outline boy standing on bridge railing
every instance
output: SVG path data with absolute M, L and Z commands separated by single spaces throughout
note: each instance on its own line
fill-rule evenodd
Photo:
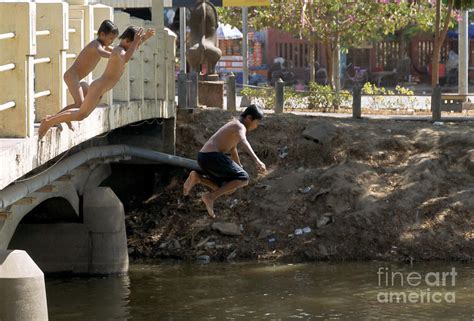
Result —
M 44 118 L 41 122 L 38 134 L 40 139 L 45 135 L 49 128 L 64 122 L 80 121 L 86 118 L 96 107 L 102 98 L 103 94 L 113 88 L 119 80 L 124 70 L 125 66 L 133 55 L 136 49 L 144 42 L 155 35 L 155 29 L 150 29 L 144 34 L 143 29 L 132 26 L 127 28 L 120 37 L 121 41 L 119 45 L 113 48 L 112 52 L 105 70 L 102 76 L 92 82 L 85 97 L 83 102 L 78 109 L 71 109 L 61 112 L 54 116 Z
M 111 20 L 104 20 L 101 24 L 97 33 L 97 38 L 84 47 L 73 64 L 64 74 L 64 80 L 68 88 L 70 93 L 74 100 L 74 104 L 69 105 L 60 111 L 58 114 L 66 110 L 80 107 L 87 93 L 89 85 L 84 81 L 80 81 L 83 79 L 94 70 L 101 58 L 110 58 L 112 49 L 111 45 L 119 33 L 117 26 Z M 71 122 L 67 122 L 69 129 L 73 130 Z

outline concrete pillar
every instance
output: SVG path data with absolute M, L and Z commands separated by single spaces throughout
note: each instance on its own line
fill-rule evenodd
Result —
M 163 0 L 152 0 L 152 19 L 153 23 L 156 25 L 158 31 L 162 30 L 164 27 L 164 5 Z
M 236 110 L 236 78 L 234 74 L 232 73 L 231 72 L 227 79 L 227 92 L 226 90 L 227 96 L 227 110 L 233 112 L 237 111 Z
M 179 8 L 180 18 L 180 70 L 185 72 L 186 73 L 187 58 L 186 55 L 186 34 L 187 26 L 186 28 L 187 20 L 187 8 L 185 7 L 181 7 Z
M 435 121 L 440 121 L 441 119 L 441 89 L 439 84 L 437 84 L 433 89 L 432 93 L 431 102 L 432 119 L 435 123 Z
M 133 57 L 129 60 L 130 72 L 130 88 L 131 92 L 130 96 L 131 100 L 140 100 L 143 104 L 144 96 L 144 88 L 143 65 L 143 46 L 139 46 L 141 47 L 134 53 Z M 138 27 L 144 27 L 144 20 L 132 17 L 130 20 L 130 23 Z
M 167 90 L 166 83 L 166 58 L 165 60 L 166 52 L 166 45 L 164 45 L 166 41 L 167 33 L 164 31 L 158 29 L 156 36 L 157 40 L 157 45 L 155 49 L 155 58 L 156 70 L 155 74 L 156 92 L 158 99 L 162 100 L 166 100 L 167 95 L 166 90 Z
M 191 72 L 187 74 L 188 78 L 188 86 L 187 90 L 188 96 L 188 107 L 191 108 L 197 108 L 198 106 L 198 72 L 194 71 Z
M 187 77 L 185 72 L 181 70 L 178 76 L 178 107 L 181 108 L 187 108 Z
M 468 11 L 462 11 L 461 16 L 462 19 L 459 23 L 459 33 L 458 52 L 459 56 L 458 75 L 458 83 L 459 93 L 463 95 L 468 95 L 468 78 L 469 56 L 469 41 L 470 43 L 468 32 L 469 21 Z
M 117 101 L 121 101 L 126 102 L 130 101 L 130 81 L 129 64 L 127 64 L 121 77 L 117 84 L 115 86 L 113 92 L 113 99 Z M 121 11 L 116 11 L 114 14 L 114 21 L 118 28 L 121 34 L 130 24 L 130 16 L 128 13 Z M 120 42 L 116 39 L 115 43 L 117 44 Z
M 158 60 L 155 54 L 155 49 L 158 45 L 156 36 L 151 38 L 141 46 L 142 50 L 143 67 L 144 95 L 144 99 L 157 100 L 157 90 L 155 73 L 158 70 L 154 67 L 156 63 L 155 58 L 158 62 Z M 154 24 L 150 21 L 144 21 L 144 29 L 146 30 L 149 28 L 156 28 Z
M 174 155 L 176 154 L 176 119 L 175 117 L 173 118 L 167 119 L 163 119 L 162 136 L 164 150 L 162 152 Z
M 37 17 L 36 26 L 38 31 L 48 31 L 49 35 L 37 36 L 37 53 L 36 58 L 49 58 L 50 62 L 35 65 L 35 92 L 51 91 L 48 96 L 41 97 L 35 100 L 36 115 L 35 120 L 39 123 L 46 115 L 54 115 L 66 106 L 66 87 L 63 81 L 63 75 L 66 70 L 66 51 L 68 47 L 69 28 L 68 13 L 68 6 L 65 2 L 49 3 L 45 3 L 37 2 Z M 57 18 L 62 16 L 62 19 Z
M 84 192 L 83 207 L 84 223 L 90 231 L 90 254 L 89 258 L 90 262 L 89 269 L 89 274 L 113 274 L 124 273 L 128 271 L 128 253 L 125 223 L 124 209 L 121 202 L 112 190 L 108 187 L 97 187 Z
M 361 117 L 362 112 L 361 109 L 361 100 L 362 88 L 360 84 L 356 83 L 353 87 L 353 118 L 360 119 Z
M 283 113 L 284 109 L 284 83 L 283 81 L 280 77 L 277 82 L 275 84 L 275 91 L 276 95 L 275 104 L 275 114 L 279 114 Z
M 28 2 L 0 2 L 0 9 L 1 16 L 0 21 L 0 34 L 15 34 L 10 38 L 0 40 L 0 48 L 2 48 L 0 55 L 0 66 L 2 66 L 0 73 L 0 82 L 1 86 L 0 95 L 0 137 L 17 137 L 19 138 L 30 137 L 34 134 L 34 116 L 33 112 L 34 100 L 34 84 L 33 57 L 36 53 L 36 25 L 35 21 L 36 13 L 36 3 Z
M 243 33 L 242 49 L 243 63 L 243 84 L 246 85 L 248 84 L 248 78 L 249 74 L 248 67 L 248 7 L 243 7 L 242 9 L 243 25 L 242 33 Z
M 11 251 L 0 251 L 0 320 L 11 321 L 47 321 L 48 317 L 46 293 L 43 273 L 28 255 L 25 251 L 15 250 Z
M 167 100 L 170 104 L 175 105 L 176 89 L 176 78 L 175 65 L 176 49 L 176 45 L 177 35 L 169 29 L 165 28 L 166 38 L 166 74 Z

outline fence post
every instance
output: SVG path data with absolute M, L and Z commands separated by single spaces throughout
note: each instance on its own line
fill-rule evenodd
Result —
M 189 86 L 189 90 L 187 91 L 189 94 L 189 107 L 192 108 L 197 108 L 198 106 L 198 74 L 196 71 L 192 71 L 192 72 L 188 74 Z
M 34 105 L 34 55 L 36 55 L 36 2 L 0 2 L 0 34 L 8 34 L 12 36 L 0 40 L 0 46 L 2 50 L 0 57 L 0 82 L 1 86 L 0 97 L 0 137 L 19 138 L 32 137 L 34 133 L 34 115 L 33 111 Z
M 438 83 L 433 89 L 432 94 L 431 100 L 432 120 L 435 121 L 440 121 L 441 119 L 441 89 Z
M 186 71 L 181 70 L 178 76 L 178 107 L 181 108 L 187 108 L 187 76 L 185 72 Z
M 355 84 L 353 87 L 353 118 L 360 119 L 361 117 L 361 98 L 362 88 L 359 84 Z
M 227 110 L 233 112 L 237 111 L 236 110 L 236 79 L 234 74 L 232 73 L 231 72 L 227 79 Z
M 118 101 L 130 102 L 130 75 L 129 66 L 128 64 L 124 67 L 124 71 L 120 79 L 114 88 L 113 93 L 113 100 Z M 114 22 L 121 31 L 125 30 L 130 24 L 130 16 L 128 13 L 121 11 L 114 11 Z
M 66 106 L 66 86 L 63 85 L 63 75 L 66 70 L 66 51 L 68 47 L 69 30 L 68 11 L 68 6 L 65 2 L 49 3 L 38 2 L 36 6 L 37 8 L 37 16 L 36 26 L 38 31 L 46 31 L 48 35 L 37 37 L 37 58 L 49 58 L 49 62 L 35 65 L 35 92 L 50 91 L 49 95 L 37 99 L 35 102 L 36 121 L 38 122 L 46 116 L 55 114 Z
M 97 33 L 100 26 L 103 21 L 107 19 L 113 21 L 113 14 L 114 8 L 100 4 L 96 4 L 92 6 L 92 23 L 93 29 L 92 33 L 94 38 L 98 37 Z M 100 78 L 105 70 L 107 63 L 107 59 L 101 59 L 96 67 L 91 74 L 94 79 Z M 105 93 L 100 103 L 105 104 L 111 106 L 113 103 L 113 89 L 112 89 Z
M 275 103 L 275 114 L 279 114 L 283 113 L 284 101 L 284 83 L 282 79 L 280 77 L 277 82 L 275 84 L 275 92 L 276 96 Z
M 140 47 L 131 58 L 129 62 L 130 82 L 130 99 L 140 101 L 143 106 L 144 98 L 144 87 L 143 64 L 143 47 Z M 144 26 L 144 20 L 138 18 L 132 17 L 130 19 L 130 23 L 135 26 L 143 28 Z

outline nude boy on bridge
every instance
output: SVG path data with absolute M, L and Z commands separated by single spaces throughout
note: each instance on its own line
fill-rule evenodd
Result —
M 152 37 L 155 33 L 155 29 L 149 29 L 143 35 L 143 29 L 132 26 L 127 28 L 120 37 L 121 43 L 113 49 L 105 70 L 102 76 L 92 82 L 85 97 L 83 102 L 78 109 L 71 109 L 61 112 L 56 115 L 44 118 L 41 122 L 38 134 L 40 140 L 51 127 L 64 122 L 80 121 L 86 118 L 96 107 L 99 103 L 104 93 L 105 93 L 114 87 L 123 73 L 125 66 L 133 55 L 137 48 L 145 41 Z
M 259 159 L 253 150 L 246 137 L 246 133 L 251 131 L 257 128 L 261 119 L 263 119 L 263 114 L 260 108 L 255 105 L 251 105 L 241 114 L 240 119 L 234 119 L 222 127 L 207 141 L 198 154 L 198 163 L 204 173 L 192 171 L 185 183 L 183 189 L 184 195 L 188 195 L 192 188 L 197 184 L 201 184 L 208 187 L 214 191 L 202 196 L 202 200 L 206 206 L 209 215 L 214 218 L 215 216 L 213 207 L 216 199 L 223 195 L 231 194 L 239 188 L 247 185 L 249 181 L 249 175 L 242 167 L 237 150 L 237 144 L 242 143 L 244 149 L 256 163 L 259 172 L 266 172 L 266 165 Z M 230 152 L 231 158 L 225 154 Z
M 101 24 L 97 33 L 98 37 L 92 41 L 82 49 L 77 58 L 69 69 L 65 72 L 63 77 L 71 95 L 74 100 L 74 104 L 69 105 L 62 109 L 58 114 L 66 110 L 74 108 L 79 108 L 84 100 L 89 86 L 85 81 L 80 81 L 83 79 L 94 70 L 101 58 L 110 58 L 113 47 L 110 46 L 118 35 L 119 32 L 117 27 L 111 20 L 104 20 Z M 73 130 L 71 122 L 67 122 L 69 129 Z

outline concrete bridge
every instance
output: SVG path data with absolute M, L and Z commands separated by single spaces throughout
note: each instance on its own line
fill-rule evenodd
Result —
M 153 21 L 146 21 L 133 17 L 126 13 L 101 4 L 89 4 L 87 0 L 16 1 L 0 0 L 0 254 L 0 320 L 44 320 L 44 285 L 42 272 L 69 272 L 93 274 L 122 273 L 128 271 L 128 257 L 123 205 L 110 188 L 98 186 L 111 174 L 109 163 L 136 158 L 193 168 L 197 166 L 195 162 L 174 156 L 175 130 L 175 47 L 176 35 L 163 26 L 163 0 L 151 0 Z M 119 83 L 105 96 L 97 109 L 86 120 L 74 124 L 75 130 L 52 128 L 42 141 L 38 141 L 37 130 L 40 121 L 44 116 L 56 113 L 72 101 L 62 76 L 85 45 L 96 37 L 98 27 L 104 19 L 113 20 L 122 32 L 130 24 L 156 28 L 158 34 L 142 46 L 129 63 Z M 152 134 L 145 140 L 129 134 L 109 134 L 116 129 L 129 126 L 139 126 L 144 123 L 154 124 Z M 89 83 L 103 72 L 106 62 L 103 58 L 94 72 L 85 79 Z M 40 207 L 49 217 L 39 218 L 28 214 Z M 30 310 L 20 307 L 24 299 L 30 302 Z M 44 224 L 51 219 L 55 224 Z

